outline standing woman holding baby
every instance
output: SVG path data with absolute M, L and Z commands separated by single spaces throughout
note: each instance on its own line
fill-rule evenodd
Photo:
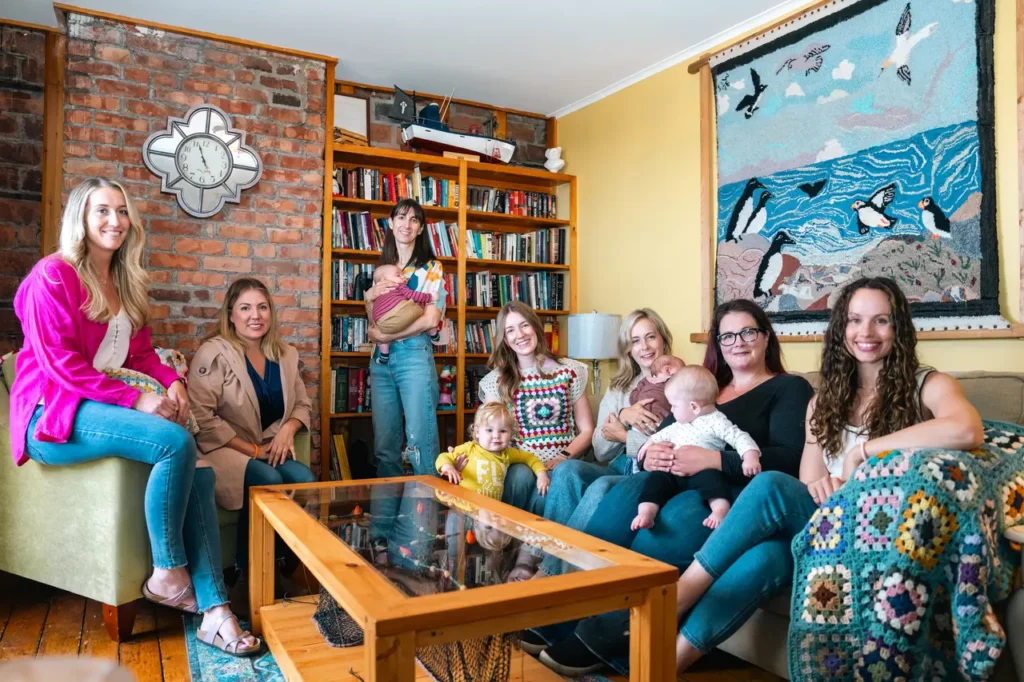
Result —
M 441 341 L 438 331 L 444 313 L 446 297 L 443 268 L 435 256 L 426 229 L 424 213 L 419 203 L 411 199 L 401 199 L 392 210 L 390 228 L 386 233 L 379 266 L 398 266 L 401 275 L 379 278 L 365 294 L 368 316 L 371 321 L 381 317 L 374 314 L 374 301 L 403 286 L 419 294 L 437 294 L 434 303 L 423 306 L 422 314 L 400 331 L 386 332 L 373 323 L 368 330 L 369 339 L 378 344 L 387 344 L 387 357 L 383 356 L 378 345 L 369 364 L 373 401 L 372 416 L 378 477 L 401 476 L 403 446 L 416 475 L 435 475 L 434 462 L 439 450 L 439 442 L 436 413 L 439 399 L 439 389 L 432 345 Z M 374 510 L 376 521 L 371 529 L 372 540 L 379 551 L 385 547 L 398 511 L 399 498 L 378 500 Z

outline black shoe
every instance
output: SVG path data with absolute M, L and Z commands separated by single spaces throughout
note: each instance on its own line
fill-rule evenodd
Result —
M 520 646 L 522 650 L 535 657 L 548 647 L 548 643 L 532 630 L 523 630 L 520 636 Z
M 539 660 L 550 669 L 564 676 L 573 677 L 594 673 L 604 668 L 605 664 L 594 654 L 587 647 L 575 634 L 568 638 L 547 648 L 539 654 Z

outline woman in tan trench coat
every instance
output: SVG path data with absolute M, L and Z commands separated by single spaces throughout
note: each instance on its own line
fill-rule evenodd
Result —
M 191 363 L 188 390 L 193 412 L 200 430 L 197 439 L 200 457 L 212 465 L 216 474 L 216 503 L 228 510 L 241 510 L 238 526 L 236 566 L 244 578 L 248 560 L 248 487 L 315 481 L 315 477 L 308 467 L 294 459 L 294 436 L 301 428 L 310 429 L 311 403 L 300 375 L 296 348 L 279 340 L 275 309 L 267 287 L 257 279 L 241 278 L 231 284 L 218 315 L 218 328 L 200 347 Z

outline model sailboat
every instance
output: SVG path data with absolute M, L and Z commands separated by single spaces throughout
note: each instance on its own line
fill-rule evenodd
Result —
M 513 156 L 516 146 L 514 141 L 503 140 L 492 135 L 484 135 L 453 130 L 443 122 L 444 116 L 451 101 L 451 95 L 443 101 L 444 108 L 435 103 L 424 106 L 417 115 L 415 99 L 396 86 L 394 99 L 389 116 L 402 123 L 402 141 L 418 149 L 425 149 L 441 153 L 448 151 L 474 154 L 480 156 L 482 161 L 509 163 Z

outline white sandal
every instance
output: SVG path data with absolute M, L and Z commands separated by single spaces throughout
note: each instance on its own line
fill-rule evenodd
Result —
M 217 625 L 212 631 L 208 632 L 197 630 L 197 637 L 199 641 L 218 649 L 227 654 L 238 657 L 248 657 L 260 652 L 262 648 L 262 641 L 247 630 L 243 630 L 241 635 L 229 640 L 222 637 L 219 632 L 224 623 L 231 619 L 238 621 L 237 616 L 233 613 L 228 613 Z M 246 647 L 240 643 L 247 637 L 255 638 L 255 644 Z

